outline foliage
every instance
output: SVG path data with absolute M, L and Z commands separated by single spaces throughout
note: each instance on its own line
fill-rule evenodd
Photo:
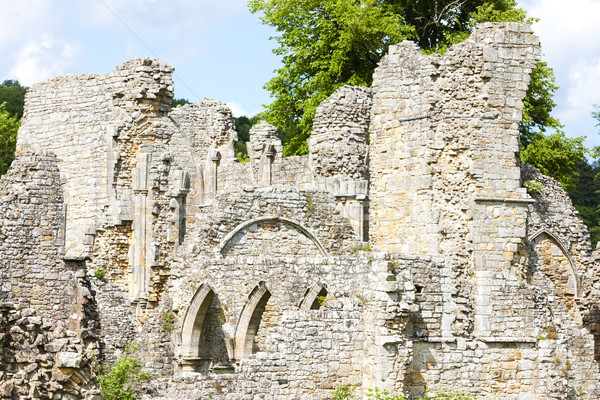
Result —
M 279 31 L 275 39 L 280 46 L 273 52 L 283 57 L 283 67 L 275 71 L 276 75 L 264 87 L 271 92 L 274 101 L 266 107 L 265 116 L 268 121 L 287 133 L 284 155 L 303 154 L 307 152 L 306 140 L 310 134 L 317 106 L 343 84 L 369 86 L 372 82 L 372 75 L 378 62 L 387 52 L 389 45 L 408 39 L 414 40 L 427 52 L 444 52 L 448 46 L 466 39 L 477 23 L 485 21 L 527 21 L 525 11 L 517 7 L 516 0 L 420 0 L 302 0 L 249 0 L 249 8 L 254 13 L 262 12 L 261 21 Z M 543 80 L 551 70 L 540 65 L 539 75 Z M 540 101 L 531 101 L 532 108 L 545 105 Z M 549 84 L 541 83 L 538 87 L 549 88 L 553 83 L 553 79 Z
M 11 117 L 9 112 L 6 109 L 5 102 L 0 105 L 0 175 L 5 174 L 10 166 L 14 158 L 16 147 L 16 142 L 17 134 L 20 124 L 16 116 Z
M 242 162 L 247 162 L 249 161 L 246 144 L 249 140 L 250 134 L 250 130 L 254 125 L 258 124 L 262 119 L 258 116 L 254 116 L 250 118 L 243 116 L 238 117 L 234 117 L 235 126 L 238 136 L 238 140 L 235 144 L 235 149 L 236 157 Z
M 575 169 L 578 175 L 578 180 L 574 188 L 571 188 L 568 193 L 582 220 L 588 228 L 590 235 L 592 245 L 595 249 L 596 244 L 600 241 L 600 216 L 597 209 L 600 205 L 600 179 L 596 178 L 600 172 L 600 164 L 597 162 L 590 164 L 585 160 L 576 165 Z
M 542 183 L 534 180 L 528 180 L 523 182 L 523 187 L 525 187 L 526 188 L 528 193 L 533 194 L 534 194 L 538 193 L 542 191 L 544 187 Z
M 342 400 L 355 399 L 356 397 L 356 392 L 354 388 L 354 387 L 343 385 L 344 386 L 337 387 L 333 393 L 333 400 Z
M 437 392 L 433 396 L 429 396 L 427 393 L 418 400 L 432 400 L 436 399 L 445 400 L 476 400 L 473 397 L 460 392 L 449 393 L 441 392 Z M 357 393 L 354 387 L 344 385 L 337 388 L 333 393 L 333 400 L 346 400 L 357 399 L 359 395 Z M 365 395 L 365 398 L 375 400 L 407 400 L 404 396 L 400 395 L 396 396 L 391 396 L 386 390 L 376 389 L 369 389 Z
M 552 98 L 558 87 L 555 83 L 555 78 L 552 69 L 544 62 L 538 62 L 537 66 L 532 71 L 530 77 L 530 83 L 525 97 L 523 101 L 523 118 L 519 128 L 521 145 L 523 149 L 527 148 L 531 143 L 535 143 L 540 136 L 536 134 L 540 132 L 545 132 L 547 128 L 551 128 L 561 133 L 563 126 L 559 120 L 550 115 L 556 104 Z
M 381 390 L 377 388 L 373 389 L 368 389 L 366 396 L 367 399 L 380 400 L 406 400 L 404 396 L 392 396 L 385 390 Z
M 21 86 L 17 80 L 5 80 L 0 86 L 0 103 L 6 103 L 6 111 L 12 116 L 16 116 L 19 121 L 22 117 L 24 108 L 24 99 L 27 89 L 26 87 Z
M 181 105 L 182 106 L 186 104 L 190 104 L 190 101 L 186 99 L 182 98 L 179 99 L 173 98 L 171 102 L 171 107 L 174 108 Z
M 567 190 L 574 188 L 577 182 L 577 177 L 576 166 L 585 160 L 585 156 L 588 151 L 583 144 L 585 137 L 567 138 L 563 132 L 557 132 L 550 135 L 545 135 L 538 133 L 532 136 L 532 142 L 525 148 L 521 150 L 521 160 L 525 163 L 531 164 L 539 168 L 542 173 L 555 178 Z
M 142 362 L 132 354 L 138 349 L 137 345 L 128 344 L 124 355 L 117 359 L 116 363 L 112 368 L 104 367 L 98 375 L 98 379 L 100 386 L 100 390 L 101 394 L 105 400 L 129 400 L 136 399 L 139 387 L 144 380 L 149 380 L 151 377 L 147 371 L 142 371 Z
M 310 133 L 317 106 L 338 88 L 346 84 L 367 86 L 371 84 L 373 71 L 381 58 L 387 51 L 388 46 L 410 37 L 415 37 L 414 28 L 405 24 L 403 20 L 401 6 L 395 2 L 370 0 L 328 0 L 324 1 L 310 0 L 249 0 L 249 6 L 252 13 L 262 12 L 261 21 L 275 28 L 280 33 L 275 39 L 280 44 L 274 53 L 283 57 L 283 67 L 277 70 L 276 75 L 265 86 L 272 94 L 274 101 L 266 107 L 265 120 L 286 132 L 284 155 L 303 154 L 307 152 L 306 140 Z
M 175 315 L 170 311 L 165 311 L 162 313 L 163 321 L 163 328 L 164 330 L 169 332 L 173 331 L 174 327 L 174 325 Z
M 97 279 L 101 279 L 100 280 L 104 278 L 106 274 L 106 271 L 104 267 L 102 266 L 98 266 L 94 271 L 94 275 Z

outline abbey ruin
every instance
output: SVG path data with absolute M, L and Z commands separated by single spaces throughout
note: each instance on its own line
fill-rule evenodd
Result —
M 600 399 L 600 253 L 591 250 L 588 232 L 558 183 L 519 161 L 519 125 L 530 72 L 541 56 L 539 41 L 527 24 L 482 24 L 466 42 L 454 46 L 444 55 L 423 55 L 413 42 L 394 45 L 377 67 L 372 88 L 343 86 L 319 106 L 306 156 L 282 157 L 282 145 L 273 126 L 261 122 L 251 130 L 248 163 L 240 163 L 233 154 L 236 136 L 231 111 L 221 102 L 208 100 L 171 109 L 173 68 L 161 61 L 147 58 L 128 61 L 107 74 L 63 75 L 30 88 L 13 166 L 0 182 L 0 399 L 99 399 L 92 354 L 107 365 L 122 355 L 127 343 L 139 343 L 137 354 L 151 375 L 142 399 L 330 399 L 336 387 L 379 388 L 417 400 L 425 391 L 464 392 L 484 400 Z M 544 185 L 541 191 L 528 194 L 522 183 L 531 179 Z

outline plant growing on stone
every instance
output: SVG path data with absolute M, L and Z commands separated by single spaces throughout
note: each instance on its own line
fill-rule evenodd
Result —
M 356 393 L 355 388 L 351 386 L 343 385 L 344 386 L 339 386 L 333 393 L 333 400 L 342 400 L 355 399 L 356 397 Z
M 170 332 L 174 329 L 174 321 L 175 317 L 173 313 L 170 311 L 166 311 L 162 313 L 163 321 L 163 325 L 162 325 L 164 330 Z
M 555 327 L 554 326 L 550 326 L 545 329 L 546 334 L 547 334 L 546 338 L 551 340 L 555 340 L 557 337 L 557 331 Z
M 368 389 L 366 395 L 365 395 L 367 399 L 378 400 L 406 400 L 404 396 L 392 396 L 385 390 L 381 390 L 377 388 L 373 389 Z
M 335 300 L 335 297 L 317 296 L 316 295 L 316 299 L 320 306 L 326 306 L 330 301 Z
M 543 190 L 544 186 L 543 184 L 534 180 L 528 180 L 523 182 L 523 187 L 525 187 L 526 188 L 528 193 L 531 194 L 535 194 L 539 193 Z
M 106 271 L 104 267 L 102 266 L 98 266 L 94 271 L 94 275 L 97 279 L 101 279 L 100 280 L 104 278 L 106 274 Z
M 127 344 L 124 355 L 118 358 L 114 366 L 110 367 L 104 366 L 101 370 L 97 377 L 100 387 L 100 393 L 105 400 L 131 400 L 136 399 L 142 382 L 151 378 L 149 372 L 142 370 L 142 361 L 132 355 L 137 349 L 139 345 Z

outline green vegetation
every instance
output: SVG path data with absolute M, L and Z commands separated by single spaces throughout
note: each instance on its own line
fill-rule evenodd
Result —
M 97 266 L 95 270 L 94 271 L 94 275 L 97 279 L 101 279 L 100 280 L 104 278 L 106 274 L 106 271 L 104 267 L 102 266 Z
M 356 390 L 354 387 L 345 385 L 337 388 L 333 393 L 333 400 L 357 400 L 363 397 Z M 430 396 L 427 393 L 418 399 L 421 400 L 432 400 L 436 399 L 443 400 L 477 400 L 471 396 L 458 392 L 452 393 L 438 392 L 434 395 Z M 386 390 L 376 389 L 368 389 L 364 397 L 370 400 L 407 400 L 404 396 L 400 395 L 396 396 L 391 396 Z
M 524 182 L 523 183 L 523 187 L 527 188 L 526 189 L 529 194 L 534 194 L 538 193 L 542 191 L 544 187 L 543 184 L 537 181 L 533 180 L 528 180 Z
M 586 137 L 567 138 L 563 132 L 557 132 L 546 136 L 539 132 L 532 136 L 533 141 L 525 148 L 521 149 L 521 160 L 536 167 L 544 174 L 555 178 L 567 190 L 573 189 L 576 185 L 578 180 L 578 176 L 577 165 L 586 160 L 585 156 L 588 152 L 583 143 Z
M 15 156 L 17 132 L 20 125 L 20 120 L 23 114 L 24 106 L 24 99 L 27 88 L 20 85 L 18 81 L 12 80 L 5 80 L 0 86 L 0 176 L 6 173 L 12 162 Z
M 164 330 L 168 332 L 172 332 L 174 328 L 174 324 L 175 316 L 172 311 L 165 311 L 162 313 L 163 323 L 162 325 Z
M 142 382 L 151 378 L 150 374 L 146 371 L 142 371 L 142 361 L 132 355 L 138 349 L 137 345 L 128 344 L 124 355 L 118 359 L 113 367 L 103 367 L 98 375 L 98 380 L 102 397 L 106 400 L 131 400 L 136 399 Z
M 186 104 L 190 104 L 190 101 L 186 99 L 182 98 L 176 99 L 177 98 L 173 98 L 171 102 L 171 107 L 176 108 L 174 107 L 181 106 L 182 106 Z
M 6 109 L 6 103 L 1 103 L 0 106 L 0 175 L 5 174 L 13 161 L 16 148 L 16 142 L 17 134 L 20 124 L 20 123 L 16 115 L 12 116 L 10 114 Z
M 242 162 L 247 162 L 249 161 L 247 149 L 246 144 L 249 140 L 250 134 L 250 129 L 255 125 L 259 123 L 261 119 L 259 116 L 256 116 L 249 118 L 245 116 L 239 117 L 234 117 L 235 124 L 238 135 L 238 140 L 235 144 L 235 153 L 237 158 Z
M 0 86 L 0 104 L 6 103 L 6 110 L 11 116 L 15 116 L 19 120 L 22 118 L 24 109 L 24 100 L 27 89 L 26 87 L 21 86 L 19 82 L 15 80 L 5 80 Z

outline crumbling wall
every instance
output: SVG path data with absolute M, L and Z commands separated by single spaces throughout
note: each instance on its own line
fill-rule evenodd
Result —
M 529 73 L 540 53 L 529 27 L 516 24 L 484 24 L 465 42 L 440 55 L 424 56 L 411 42 L 393 46 L 377 70 L 373 89 L 343 87 L 319 107 L 311 141 L 311 155 L 284 158 L 275 127 L 263 122 L 252 130 L 248 163 L 241 163 L 232 155 L 235 136 L 231 111 L 212 99 L 170 110 L 172 68 L 159 60 L 137 59 L 123 64 L 107 75 L 65 76 L 33 87 L 18 146 L 57 151 L 57 157 L 21 154 L 0 184 L 0 351 L 0 397 L 93 396 L 90 361 L 83 351 L 90 348 L 103 363 L 112 363 L 128 342 L 140 344 L 139 355 L 153 377 L 144 398 L 296 398 L 331 399 L 333 389 L 342 385 L 387 389 L 390 393 L 419 396 L 426 390 L 464 391 L 487 400 L 537 398 L 557 400 L 578 395 L 599 398 L 598 339 L 596 323 L 597 258 L 584 243 L 587 236 L 565 196 L 552 181 L 523 169 L 546 187 L 532 199 L 521 186 L 517 130 Z
M 335 177 L 347 181 L 364 181 L 368 179 L 367 153 L 368 143 L 368 133 L 372 101 L 372 89 L 363 87 L 343 86 L 334 92 L 331 96 L 321 103 L 317 109 L 311 135 L 308 141 L 310 152 L 311 169 L 317 186 L 321 185 L 325 186 L 324 180 Z
M 89 253 L 88 230 L 101 225 L 117 215 L 110 216 L 104 213 L 106 205 L 113 203 L 112 212 L 117 213 L 117 208 L 114 187 L 119 184 L 114 180 L 123 179 L 129 182 L 131 178 L 118 177 L 119 167 L 129 160 L 121 158 L 117 135 L 123 131 L 122 136 L 135 135 L 137 129 L 131 129 L 132 126 L 150 127 L 153 116 L 159 115 L 169 109 L 172 95 L 171 67 L 164 63 L 143 59 L 134 59 L 123 64 L 107 75 L 93 74 L 79 76 L 64 75 L 33 86 L 28 92 L 24 114 L 17 142 L 17 150 L 52 151 L 58 158 L 61 176 L 65 186 L 65 201 L 69 209 L 67 220 L 67 255 L 75 257 Z M 152 133 L 160 136 L 160 131 Z
M 65 214 L 62 185 L 55 156 L 25 153 L 19 155 L 12 164 L 11 168 L 0 180 L 0 399 L 25 398 L 49 399 L 64 396 L 84 396 L 95 391 L 90 381 L 94 375 L 90 356 L 84 353 L 87 349 L 98 353 L 97 308 L 81 262 L 63 262 Z

